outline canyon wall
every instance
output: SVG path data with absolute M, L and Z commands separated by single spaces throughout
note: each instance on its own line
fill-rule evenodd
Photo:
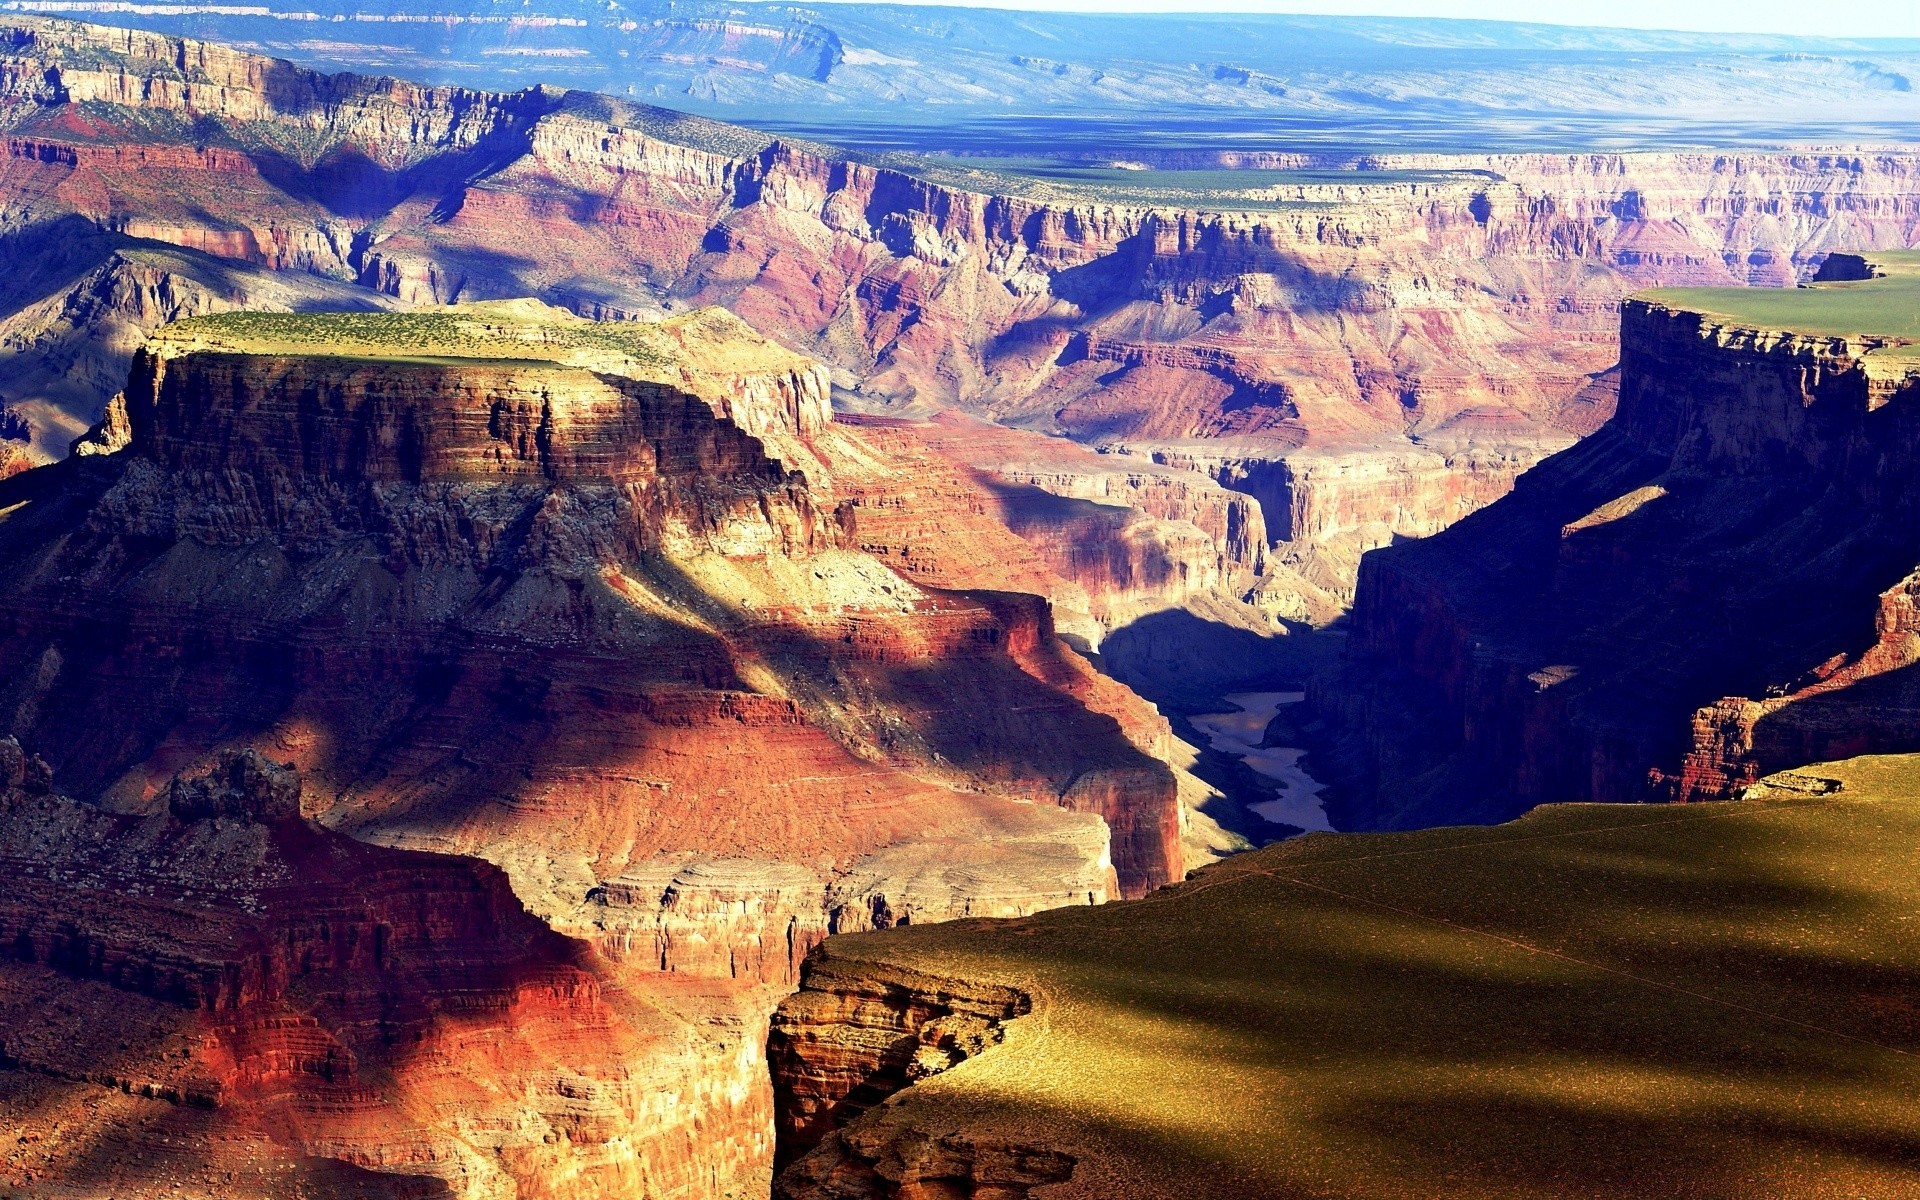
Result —
M 1797 334 L 1637 299 L 1623 308 L 1620 410 L 1603 429 L 1524 476 L 1512 495 L 1431 538 L 1375 552 L 1363 562 L 1347 667 L 1315 689 L 1313 701 L 1335 715 L 1342 732 L 1316 763 L 1345 786 L 1345 819 L 1359 828 L 1499 819 L 1541 802 L 1724 798 L 1774 770 L 1856 753 L 1912 749 L 1913 575 L 1920 548 L 1908 521 L 1920 476 L 1914 453 L 1920 377 L 1897 337 Z
M 121 1194 L 448 1196 L 473 1195 L 749 1195 L 767 1148 L 739 1135 L 769 1119 L 758 1045 L 765 1022 L 751 996 L 657 989 L 647 1004 L 586 943 L 560 936 L 525 910 L 498 869 L 473 859 L 366 846 L 303 820 L 300 777 L 251 751 L 230 752 L 170 783 L 154 812 L 118 816 L 52 793 L 52 770 L 0 738 L 0 847 L 12 884 L 0 906 L 1 1094 L 12 1137 L 2 1169 L 10 1185 Z
M 663 1195 L 764 1194 L 770 1158 L 764 1022 L 808 950 L 831 932 L 1102 902 L 1180 877 L 1186 825 L 1159 715 L 1065 649 L 1039 597 L 927 587 L 860 549 L 856 478 L 885 468 L 885 451 L 828 419 L 826 371 L 715 311 L 609 328 L 528 302 L 405 314 L 228 314 L 174 324 L 138 355 L 122 395 L 72 458 L 0 481 L 0 720 L 76 800 L 24 813 L 16 835 L 47 856 L 131 838 L 113 878 L 76 897 L 60 864 L 21 903 L 8 946 L 32 946 L 22 1015 L 76 977 L 75 1021 L 124 990 L 152 997 L 155 1023 L 202 1037 L 194 1011 L 276 1003 L 285 970 L 299 1012 L 323 957 L 258 967 L 247 946 L 285 941 L 273 914 L 319 906 L 307 855 L 446 862 L 512 901 L 521 934 L 577 965 L 544 1017 L 483 997 L 514 1037 L 463 1023 L 458 1051 L 422 1042 L 425 1066 L 264 1040 L 219 1042 L 241 1076 L 314 1059 L 354 1100 L 263 1098 L 256 1156 L 275 1171 L 432 1176 L 422 1195 L 585 1194 L 640 1189 Z M 253 818 L 311 841 L 263 893 L 246 884 L 179 950 L 115 907 L 118 895 L 148 896 L 141 855 L 185 821 L 217 830 Z M 8 1070 L 65 1082 L 47 1105 L 86 1105 L 78 1057 L 57 1054 L 61 1028 L 24 1015 L 7 1036 Z M 305 782 L 269 789 L 266 817 L 205 780 L 209 766 L 255 750 Z M 174 1152 L 184 1171 L 229 1171 L 220 1118 L 197 1119 Z M 382 917 L 323 917 L 336 953 L 380 953 Z M 432 954 L 498 957 L 451 917 L 426 932 Z M 573 1124 L 480 1137 L 521 1105 Z M 387 1135 L 424 1096 L 445 1115 L 419 1134 Z M 151 1080 L 193 1106 L 216 1093 L 168 1073 Z M 366 1086 L 324 1055 L 351 1055 L 384 1082 Z M 60 1181 L 85 1174 L 57 1156 L 32 1169 Z M 595 1030 L 591 1051 L 569 1049 L 564 1029 Z M 483 1103 L 458 1078 L 501 1078 Z M 372 1002 L 353 993 L 332 1002 L 355 1014 Z M 307 1119 L 307 1103 L 352 1116 Z M 269 1028 L 306 1028 L 261 1010 Z
M 1289 164 L 1326 171 L 1256 189 L 1221 210 L 1185 209 L 906 160 L 887 166 L 669 111 L 552 88 L 497 94 L 311 71 L 188 40 L 17 17 L 8 23 L 0 207 L 8 230 L 70 238 L 76 229 L 171 243 L 202 260 L 323 277 L 405 304 L 534 295 L 600 317 L 716 302 L 832 365 L 844 408 L 912 417 L 951 407 L 1191 472 L 1258 501 L 1268 546 L 1249 550 L 1250 511 L 1222 530 L 1218 502 L 1133 491 L 1144 516 L 1199 527 L 1229 570 L 1194 603 L 1256 604 L 1233 619 L 1272 632 L 1275 619 L 1313 623 L 1350 601 L 1360 552 L 1400 536 L 1425 536 L 1503 493 L 1518 473 L 1604 421 L 1613 404 L 1618 299 L 1646 284 L 1779 283 L 1805 277 L 1828 252 L 1916 240 L 1915 157 L 1898 152 L 1404 155 Z M 1059 563 L 1092 587 L 1087 603 L 1131 619 L 1196 589 L 1177 567 L 1208 555 L 1184 530 L 1103 532 L 1100 562 Z M 110 369 L 84 388 L 35 382 L 25 397 L 47 455 L 110 395 Z M 1098 485 L 1043 472 L 1007 480 L 1078 500 Z M 1020 518 L 1039 554 L 1063 558 L 1058 521 Z M 12 303 L 36 303 L 80 271 L 50 281 Z M 143 329 L 152 318 L 130 303 L 121 323 Z M 218 146 L 192 132 L 198 121 L 222 131 Z M 1260 574 L 1251 588 L 1232 578 L 1242 564 Z

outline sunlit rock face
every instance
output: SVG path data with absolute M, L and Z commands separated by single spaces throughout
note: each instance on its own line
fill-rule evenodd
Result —
M 954 407 L 1209 478 L 1258 501 L 1268 546 L 1258 555 L 1212 529 L 1214 557 L 1266 561 L 1255 607 L 1288 620 L 1318 620 L 1351 601 L 1360 553 L 1400 536 L 1426 536 L 1504 493 L 1522 471 L 1606 420 L 1615 399 L 1619 299 L 1646 284 L 1793 283 L 1833 251 L 1909 243 L 1918 224 L 1914 156 L 1897 152 L 1396 155 L 1334 161 L 1286 159 L 1316 177 L 1271 187 L 1236 211 L 1189 211 L 1007 183 L 992 195 L 681 114 L 553 88 L 501 94 L 317 73 L 193 40 L 16 17 L 8 26 L 0 190 L 21 257 L 55 291 L 94 299 L 24 322 L 0 347 L 25 366 L 38 455 L 51 458 L 118 386 L 130 328 L 251 298 L 276 308 L 336 303 L 306 285 L 271 297 L 258 275 L 346 284 L 371 301 L 413 304 L 535 295 L 588 315 L 629 316 L 677 306 L 723 303 L 773 337 L 829 363 L 846 404 L 896 415 Z M 1201 546 L 1148 548 L 1135 544 L 1094 573 L 1121 608 L 1177 591 L 1148 559 L 1190 562 Z M 78 385 L 56 368 L 62 336 L 47 323 L 122 332 L 119 347 Z M 132 237 L 181 247 L 156 277 L 82 287 Z M 219 146 L 194 133 L 197 121 L 220 129 Z
M 1623 364 L 1620 410 L 1604 428 L 1527 476 L 1513 495 L 1434 538 L 1374 553 L 1362 565 L 1349 666 L 1313 698 L 1343 719 L 1349 736 L 1317 761 L 1350 786 L 1349 820 L 1365 825 L 1407 825 L 1494 818 L 1551 801 L 1730 798 L 1763 775 L 1816 760 L 1913 748 L 1914 572 L 1920 553 L 1909 519 L 1917 494 L 1914 362 L 1891 337 L 1797 332 L 1686 309 L 1680 299 L 1629 303 L 1622 316 Z
M 130 990 L 193 1049 L 208 1078 L 300 1077 L 280 1090 L 219 1092 L 258 1110 L 258 1156 L 296 1173 L 353 1170 L 439 1181 L 419 1194 L 606 1194 L 627 1189 L 690 1196 L 765 1190 L 771 1158 L 764 1022 L 809 948 L 831 932 L 1100 902 L 1158 887 L 1185 870 L 1175 776 L 1157 757 L 1166 722 L 1062 646 L 1040 597 L 927 587 L 859 549 L 858 511 L 835 472 L 879 469 L 885 453 L 828 419 L 826 371 L 716 311 L 611 327 L 522 301 L 400 315 L 220 316 L 173 325 L 137 357 L 122 395 L 72 459 L 0 482 L 0 717 L 65 796 L 21 809 L 11 829 L 52 889 L 21 902 L 27 1001 L 78 973 L 82 1009 Z M 346 982 L 250 984 L 248 948 L 306 910 L 305 887 L 359 896 L 374 884 L 304 870 L 344 854 L 384 881 L 418 861 L 482 882 L 541 981 L 493 993 L 453 976 L 387 981 L 379 914 L 327 923 L 330 955 L 262 968 L 270 979 L 345 970 Z M 148 847 L 236 824 L 261 828 L 248 870 L 280 853 L 272 895 L 183 850 L 175 888 L 207 943 L 181 959 L 157 933 L 113 915 L 119 895 L 149 896 L 140 865 Z M 418 954 L 491 964 L 503 954 L 457 919 L 422 918 Z M 195 1015 L 239 1006 L 245 1028 L 319 1028 L 346 1048 L 308 1054 Z M 222 1101 L 183 1131 L 182 1162 L 224 1172 Z M 431 1033 L 334 1031 L 375 1002 L 417 1005 Z M 94 843 L 128 846 L 108 876 L 71 879 L 59 856 Z M 27 1057 L 8 1034 L 8 1064 L 57 1077 L 67 1059 Z M 421 1103 L 446 1110 L 417 1133 L 380 1134 Z M 353 1090 L 350 1106 L 302 1081 L 304 1071 Z M 397 1037 L 418 1051 L 365 1050 L 362 1036 Z M 496 1079 L 499 1088 L 468 1100 L 457 1079 Z M 79 1178 L 51 1146 L 39 1170 Z M 171 1081 L 172 1099 L 192 1107 L 199 1083 Z M 36 1055 L 62 1036 L 28 1021 Z M 433 1012 L 484 1011 L 480 1024 Z

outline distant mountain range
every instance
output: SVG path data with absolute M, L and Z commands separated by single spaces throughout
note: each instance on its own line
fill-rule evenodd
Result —
M 667 0 L 267 0 L 263 3 L 142 3 L 123 0 L 6 0 L 0 10 L 72 15 L 209 38 L 323 67 L 394 72 L 412 79 L 509 89 L 541 81 L 601 91 L 867 148 L 1108 153 L 1127 147 L 1542 149 L 1911 140 L 1920 126 L 1920 41 L 1675 33 L 1475 21 L 1257 15 L 1073 14 L 855 3 L 814 6 Z

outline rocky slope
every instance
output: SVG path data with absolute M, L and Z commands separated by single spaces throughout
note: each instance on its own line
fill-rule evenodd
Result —
M 1906 255 L 1835 258 L 1833 275 L 1880 273 L 1885 278 L 1778 293 L 1680 289 L 1631 302 L 1624 308 L 1621 407 L 1604 428 L 1525 477 L 1513 495 L 1432 538 L 1374 553 L 1363 563 L 1348 666 L 1314 698 L 1352 733 L 1323 764 L 1349 784 L 1349 820 L 1367 827 L 1497 818 L 1545 801 L 1726 798 L 1765 773 L 1847 753 L 1911 749 L 1912 578 L 1920 553 L 1910 522 L 1920 480 L 1913 453 L 1920 373 L 1908 351 L 1913 264 Z M 1796 315 L 1757 317 L 1744 308 L 1789 303 Z
M 630 314 L 689 304 L 726 303 L 768 334 L 829 361 L 849 405 L 897 414 L 951 406 L 1207 476 L 1260 502 L 1268 543 L 1261 594 L 1271 610 L 1307 617 L 1350 598 L 1359 552 L 1399 535 L 1425 536 L 1504 491 L 1518 472 L 1602 421 L 1612 407 L 1615 305 L 1644 285 L 1793 281 L 1831 250 L 1914 241 L 1913 157 L 1899 153 L 1460 155 L 1290 161 L 1295 173 L 1199 205 L 911 162 L 888 167 L 663 110 L 541 88 L 501 95 L 310 72 L 201 43 L 48 21 L 10 21 L 0 212 L 22 233 L 77 222 L 270 269 L 317 273 L 408 303 L 536 295 L 590 314 Z M 1159 601 L 1160 583 L 1136 573 L 1130 555 L 1095 583 L 1135 608 Z M 79 422 L 104 398 L 42 392 L 24 399 Z M 1214 519 L 1205 505 L 1173 515 L 1205 530 Z M 1216 535 L 1215 557 L 1260 558 Z
M 824 368 L 758 338 L 723 311 L 606 326 L 521 301 L 405 314 L 231 314 L 176 323 L 138 355 L 122 398 L 72 459 L 0 482 L 0 717 L 105 827 L 135 827 L 178 809 L 170 779 L 217 753 L 253 746 L 305 776 L 304 813 L 322 828 L 374 846 L 491 862 L 535 922 L 589 947 L 623 997 L 677 1015 L 679 1038 L 618 1051 L 635 1079 L 689 1078 L 672 1121 L 639 1115 L 616 1133 L 629 1175 L 668 1195 L 765 1186 L 764 1071 L 755 1025 L 826 933 L 1140 895 L 1185 870 L 1177 780 L 1153 750 L 1166 722 L 1062 646 L 1039 597 L 923 587 L 858 548 L 858 508 L 842 496 L 836 473 L 883 456 L 830 418 Z M 597 1152 L 576 1137 L 531 1153 L 485 1141 L 484 1171 L 522 1171 L 524 1190 L 586 1195 L 601 1187 Z M 428 1154 L 456 1195 L 489 1194 L 479 1166 L 455 1171 Z

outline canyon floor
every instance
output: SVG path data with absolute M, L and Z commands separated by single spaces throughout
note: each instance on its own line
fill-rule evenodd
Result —
M 1549 806 L 1504 826 L 1383 835 L 1311 835 L 1226 861 L 1136 904 L 835 938 L 818 951 L 784 1020 L 800 1058 L 827 1053 L 849 1030 L 833 1000 L 860 990 L 966 997 L 1001 988 L 1025 997 L 998 1045 L 899 1094 L 786 1171 L 777 1194 L 789 1198 L 908 1193 L 906 1183 L 946 1180 L 960 1194 L 1065 1197 L 1255 1197 L 1896 1196 L 1920 1191 L 1920 1014 L 1912 1002 L 1920 961 L 1920 756 L 1862 758 L 1772 779 L 1749 801 L 1670 808 L 1605 805 Z M 839 1190 L 877 1173 L 900 1191 Z

